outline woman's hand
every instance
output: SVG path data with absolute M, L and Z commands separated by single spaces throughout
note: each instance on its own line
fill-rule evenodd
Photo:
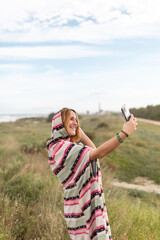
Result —
M 95 149 L 96 148 L 94 144 L 91 140 L 84 132 L 80 127 L 80 130 L 81 140 L 83 144 L 88 146 L 93 149 Z
M 97 148 L 90 151 L 90 160 L 95 160 L 93 159 L 101 158 L 105 156 L 111 152 L 119 146 L 120 144 L 119 139 L 118 141 L 117 136 L 116 136 L 111 139 L 107 141 L 102 144 Z M 119 132 L 119 135 L 122 141 L 123 141 L 127 138 L 127 134 L 128 136 L 134 133 L 136 129 L 137 124 L 137 120 L 136 119 L 132 114 L 131 117 L 129 121 L 124 124 L 122 130 L 125 132 Z
M 131 113 L 131 117 L 129 121 L 124 124 L 122 130 L 129 135 L 133 134 L 136 130 L 136 126 L 139 124 L 137 124 L 137 120 Z

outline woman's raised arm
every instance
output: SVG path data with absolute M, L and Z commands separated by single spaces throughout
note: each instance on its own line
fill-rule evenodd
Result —
M 94 144 L 91 140 L 84 132 L 80 127 L 81 140 L 83 144 L 90 147 L 94 149 L 96 148 Z
M 111 152 L 120 145 L 120 141 L 118 140 L 117 136 L 105 142 L 101 145 L 95 149 L 91 149 L 90 154 L 90 160 L 95 160 L 93 159 L 101 158 L 105 156 Z M 137 122 L 133 115 L 132 115 L 129 121 L 124 124 L 122 130 L 125 132 L 120 132 L 119 134 L 120 140 L 124 141 L 127 137 L 128 134 L 128 136 L 134 133 L 136 129 Z M 127 133 L 127 136 L 126 134 L 124 133 Z

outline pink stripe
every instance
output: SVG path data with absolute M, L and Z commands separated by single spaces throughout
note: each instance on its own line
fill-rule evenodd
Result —
M 67 148 L 66 149 L 62 158 L 61 159 L 59 164 L 61 165 L 61 164 L 66 153 L 69 148 L 73 143 L 71 142 Z
M 74 175 L 73 173 L 69 178 L 66 183 L 63 184 L 63 187 L 66 187 L 69 182 L 73 179 Z
M 95 232 L 99 229 L 103 227 L 105 228 L 105 226 L 104 225 L 100 225 L 102 226 L 96 227 L 96 228 L 92 233 L 91 238 L 92 236 L 92 234 L 93 236 Z
M 79 199 L 71 199 L 69 200 L 64 200 L 64 203 L 77 203 L 78 202 L 79 204 Z
M 64 143 L 64 141 L 62 141 L 59 143 L 53 148 L 52 153 L 52 158 L 54 159 L 56 154 L 63 145 Z
M 90 223 L 91 224 L 86 224 L 90 226 L 87 227 L 87 230 L 89 230 L 92 226 L 97 217 L 102 216 L 102 214 L 97 214 L 92 220 Z
M 90 182 L 88 182 L 86 186 L 83 188 L 82 189 L 80 195 L 84 195 L 84 191 L 85 192 L 87 187 L 88 187 L 89 184 L 89 187 L 91 183 L 96 182 L 96 179 L 93 177 L 92 177 Z
M 89 201 L 85 203 L 82 207 L 82 211 L 84 207 L 91 202 L 91 198 Z
M 72 169 L 76 172 L 79 166 L 82 161 L 84 156 L 89 150 L 89 148 L 85 148 L 81 154 L 81 155 L 74 169 Z
M 101 191 L 96 190 L 92 192 L 91 195 L 91 196 L 95 194 L 96 193 L 101 194 L 103 192 Z
M 60 167 L 55 169 L 53 172 L 55 174 L 57 171 L 58 170 L 62 167 L 60 165 Z
M 89 192 L 87 191 L 91 189 L 89 185 L 89 188 L 87 189 L 86 190 L 80 197 L 80 199 L 87 193 L 85 192 Z
M 47 149 L 50 150 L 50 148 L 58 142 L 63 142 L 65 141 L 64 140 L 60 139 L 61 140 L 58 140 L 53 143 L 51 143 Z M 65 140 L 66 141 L 71 139 L 69 138 L 65 139 Z
M 83 214 L 83 212 L 75 213 L 65 213 L 64 211 L 64 215 L 67 216 L 72 216 L 70 215 L 78 216 L 82 214 Z
M 52 121 L 59 117 L 60 115 L 61 117 L 61 112 L 57 113 L 52 119 Z
M 79 205 L 79 200 L 78 202 L 72 203 L 68 204 L 70 203 L 65 204 L 64 202 L 65 207 L 66 206 L 70 206 Z
M 90 160 L 88 158 L 88 160 L 84 167 L 83 168 L 75 178 L 74 180 L 75 180 L 80 176 L 78 175 L 82 175 L 81 174 L 86 167 Z
M 100 209 L 96 209 L 98 210 L 95 210 L 94 214 L 93 214 L 89 223 L 87 223 L 87 229 L 90 229 L 93 223 L 97 217 L 102 216 L 102 210 Z
M 53 128 L 57 128 L 63 126 L 63 123 L 60 124 L 52 127 L 52 130 L 53 132 Z
M 47 150 L 51 150 L 49 149 L 56 143 L 52 143 L 52 145 L 51 143 L 47 149 Z
M 52 165 L 56 163 L 56 161 L 54 160 L 49 160 L 49 165 Z
M 86 228 L 81 228 L 83 229 L 72 230 L 68 230 L 69 234 L 75 235 L 84 234 L 88 234 L 88 231 L 87 233 Z
M 76 187 L 75 183 L 71 183 L 70 185 L 69 183 L 67 187 L 70 187 L 75 185 L 75 187 Z
M 88 233 L 84 232 L 80 232 L 74 233 L 72 229 L 72 231 L 70 230 L 68 230 L 69 234 L 74 235 L 87 234 L 88 236 Z M 83 229 L 83 231 L 84 231 L 84 230 Z
M 85 190 L 86 191 L 82 193 L 84 194 L 81 194 L 80 199 L 85 195 L 87 191 L 91 189 L 89 185 L 89 188 Z M 100 194 L 101 193 L 103 192 L 99 191 L 96 190 L 92 192 L 91 195 L 92 196 L 95 192 L 96 194 L 96 192 Z M 88 185 L 88 184 L 87 183 L 87 185 Z M 98 197 L 99 197 L 99 196 L 98 195 Z

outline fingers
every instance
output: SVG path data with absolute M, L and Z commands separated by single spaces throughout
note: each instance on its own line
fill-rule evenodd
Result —
M 131 120 L 135 123 L 136 127 L 138 125 L 137 121 L 137 117 L 136 119 L 132 113 L 131 116 L 130 120 Z

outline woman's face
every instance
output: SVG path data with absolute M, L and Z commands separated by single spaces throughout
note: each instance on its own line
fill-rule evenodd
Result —
M 77 116 L 76 116 L 75 112 L 71 111 L 70 112 L 70 119 L 68 124 L 67 129 L 69 136 L 75 136 L 76 134 L 76 132 L 78 124 Z

